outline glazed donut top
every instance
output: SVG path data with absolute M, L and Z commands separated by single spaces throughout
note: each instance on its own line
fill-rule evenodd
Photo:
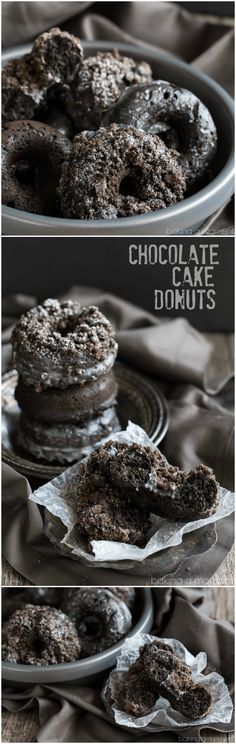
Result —
M 112 645 L 122 638 L 130 630 L 132 623 L 132 615 L 126 603 L 117 597 L 110 591 L 102 587 L 88 587 L 86 588 L 81 588 L 67 599 L 62 606 L 62 609 L 76 626 L 82 649 L 81 656 L 90 656 L 99 652 Z
M 71 356 L 75 357 L 78 361 L 91 360 L 99 362 L 105 359 L 110 352 L 117 353 L 117 346 L 111 324 L 95 305 L 83 307 L 76 301 L 69 300 L 61 302 L 55 299 L 47 299 L 40 305 L 30 310 L 20 318 L 13 331 L 12 336 L 13 350 L 31 353 L 37 353 L 37 357 L 43 358 L 45 354 L 56 360 L 58 355 L 66 359 Z
M 123 93 L 119 99 L 109 110 L 100 125 L 109 127 L 113 123 L 117 123 L 121 126 L 130 127 L 135 127 L 149 134 L 161 136 L 168 146 L 176 148 L 180 155 L 180 162 L 185 176 L 191 184 L 205 172 L 215 153 L 217 142 L 217 134 L 216 127 L 210 112 L 204 104 L 195 94 L 190 91 L 163 80 L 156 80 L 150 83 L 132 86 Z

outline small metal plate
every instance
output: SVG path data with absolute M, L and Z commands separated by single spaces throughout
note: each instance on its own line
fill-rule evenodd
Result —
M 195 556 L 196 558 L 202 554 L 206 554 L 217 542 L 216 524 L 207 525 L 200 529 L 184 535 L 182 543 L 180 545 L 164 549 L 140 562 L 131 560 L 102 562 L 96 560 L 92 563 L 84 557 L 78 558 L 68 546 L 61 542 L 65 534 L 66 529 L 59 518 L 54 516 L 45 507 L 44 512 L 44 531 L 46 536 L 58 551 L 63 555 L 76 561 L 81 562 L 91 568 L 109 568 L 118 571 L 127 571 L 131 574 L 143 576 L 148 576 L 151 584 L 155 585 L 159 579 L 165 578 L 166 581 L 178 572 L 186 571 L 186 561 L 191 557 Z M 190 577 L 185 573 L 187 582 Z
M 126 427 L 129 420 L 143 428 L 157 446 L 162 440 L 168 428 L 169 423 L 167 403 L 162 393 L 148 382 L 145 378 L 118 361 L 114 368 L 119 390 L 117 411 L 122 430 Z M 60 464 L 49 465 L 44 461 L 38 461 L 18 446 L 16 439 L 16 434 L 20 412 L 19 408 L 14 396 L 18 375 L 14 370 L 3 375 L 2 392 L 2 453 L 3 461 L 19 472 L 27 477 L 35 477 L 41 481 L 49 480 L 55 477 L 68 467 L 68 464 L 64 466 Z

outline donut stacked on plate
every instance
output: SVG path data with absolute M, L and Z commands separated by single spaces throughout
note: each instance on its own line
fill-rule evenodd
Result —
M 57 300 L 49 299 L 21 316 L 12 333 L 13 363 L 19 374 L 15 395 L 22 412 L 20 418 L 17 436 L 19 445 L 38 459 L 43 459 L 50 462 L 68 463 L 80 459 L 119 427 L 115 409 L 117 389 L 113 368 L 118 349 L 111 324 L 95 305 L 83 307 L 76 301 L 68 300 L 61 303 Z
M 93 587 L 66 589 L 53 589 L 40 587 L 22 590 L 19 594 L 9 589 L 3 601 L 3 613 L 5 621 L 3 627 L 3 659 L 10 662 L 35 665 L 54 664 L 69 662 L 95 655 L 114 645 L 129 632 L 132 626 L 136 595 L 135 589 L 126 587 L 102 588 Z
M 217 135 L 215 124 L 207 107 L 191 91 L 174 86 L 174 81 L 153 80 L 151 67 L 147 62 L 120 55 L 117 50 L 97 54 L 85 59 L 80 40 L 67 32 L 54 28 L 38 37 L 33 45 L 31 53 L 10 61 L 3 70 L 2 83 L 3 136 L 2 173 L 3 178 L 2 191 L 4 204 L 17 209 L 45 215 L 79 219 L 113 219 L 151 212 L 173 205 L 211 178 L 209 167 L 216 151 Z

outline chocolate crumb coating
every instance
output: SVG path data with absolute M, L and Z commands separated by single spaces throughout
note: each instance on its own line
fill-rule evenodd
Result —
M 2 115 L 3 123 L 25 119 L 41 119 L 50 99 L 51 88 L 61 85 L 69 86 L 71 80 L 82 63 L 83 57 L 83 52 L 80 40 L 71 34 L 58 28 L 54 28 L 49 31 L 38 36 L 34 43 L 30 53 L 9 61 L 3 69 L 2 76 Z
M 219 492 L 218 485 L 212 470 L 206 466 L 200 465 L 188 473 L 181 470 L 177 467 L 169 465 L 161 453 L 153 448 L 135 443 L 129 445 L 121 442 L 108 441 L 94 453 L 90 457 L 87 463 L 87 472 L 89 477 L 98 478 L 100 472 L 113 487 L 118 489 L 125 500 L 133 500 L 136 506 L 139 505 L 154 514 L 176 520 L 192 520 L 206 517 L 215 511 L 219 503 Z
M 3 626 L 3 660 L 15 663 L 38 665 L 38 666 L 56 664 L 74 661 L 80 657 L 81 647 L 74 624 L 64 613 L 57 609 L 46 606 L 26 604 L 23 608 L 16 610 L 6 623 Z
M 147 544 L 149 524 L 149 518 L 146 512 L 132 507 L 128 507 L 118 500 L 117 494 L 112 489 L 108 490 L 105 498 L 100 498 L 99 502 L 95 499 L 94 503 L 88 507 L 84 505 L 78 506 L 78 521 L 77 526 L 79 535 L 86 536 L 90 540 L 105 540 L 122 542 L 143 547 Z M 90 553 L 92 551 L 90 546 Z
M 83 50 L 79 39 L 66 31 L 61 31 L 59 28 L 55 27 L 37 37 L 34 42 L 31 54 L 32 62 L 35 70 L 46 87 L 52 83 L 60 83 L 69 82 L 75 74 L 83 61 Z
M 65 162 L 58 190 L 61 197 L 61 209 L 64 217 L 83 219 L 114 219 L 158 210 L 169 206 L 183 199 L 185 188 L 185 180 L 178 162 L 178 155 L 174 150 L 170 150 L 158 136 L 154 137 L 132 127 L 123 128 L 113 124 L 107 128 L 101 128 L 95 132 L 84 132 L 74 138 L 70 158 Z
M 152 72 L 150 66 L 147 62 L 142 61 L 137 62 L 130 57 L 122 57 L 116 49 L 115 51 L 106 53 L 98 52 L 95 56 L 85 59 L 82 66 L 80 66 L 73 79 L 67 101 L 67 109 L 73 120 L 77 130 L 92 129 L 99 127 L 102 118 L 109 108 L 120 96 L 123 91 L 128 87 L 138 83 L 149 83 L 152 79 Z
M 166 81 L 157 80 L 147 84 L 136 85 L 126 91 L 115 105 L 110 108 L 101 125 L 106 126 L 116 123 L 120 126 L 135 127 L 149 134 L 160 136 L 168 146 L 173 147 L 180 153 L 179 161 L 188 186 L 192 186 L 203 177 L 216 152 L 217 140 L 217 132 L 215 124 L 209 111 L 202 101 L 190 91 L 176 86 Z
M 57 388 L 48 388 L 38 391 L 32 386 L 26 385 L 22 377 L 20 377 L 15 391 L 15 397 L 21 409 L 30 417 L 46 423 L 67 423 L 84 422 L 102 413 L 102 411 L 115 405 L 118 389 L 115 377 L 113 370 L 95 380 L 88 381 L 83 385 L 71 385 L 65 389 Z
M 81 657 L 87 657 L 102 652 L 103 650 L 112 646 L 128 633 L 132 625 L 132 616 L 126 604 L 107 589 L 103 588 L 99 588 L 87 587 L 69 591 L 69 595 L 62 605 L 62 611 L 69 617 L 76 627 L 81 646 Z
M 88 381 L 95 380 L 112 368 L 117 352 L 117 345 L 112 327 L 107 318 L 94 306 L 81 307 L 77 301 L 67 300 L 61 303 L 55 299 L 48 299 L 22 316 L 14 327 L 12 335 L 13 355 L 13 363 L 24 379 L 25 384 L 31 385 L 38 391 L 48 387 L 58 387 L 63 389 L 70 385 L 82 384 Z
M 125 501 L 122 497 L 118 488 L 112 486 L 103 474 L 98 472 L 92 473 L 89 466 L 91 455 L 86 461 L 82 462 L 79 468 L 79 477 L 77 494 L 78 502 L 78 520 L 77 527 L 79 534 L 87 536 L 89 540 L 107 540 L 123 542 L 133 544 L 143 547 L 146 543 L 150 524 L 149 521 L 149 512 L 140 505 L 136 507 L 133 503 L 129 503 L 129 500 Z
M 44 422 L 31 418 L 24 414 L 21 414 L 17 432 L 17 442 L 23 449 L 30 453 L 37 459 L 43 459 L 49 462 L 70 463 L 82 459 L 85 455 L 87 450 L 88 454 L 93 447 L 102 442 L 114 432 L 119 429 L 119 423 L 116 414 L 115 406 L 104 410 L 83 422 L 77 423 L 66 422 L 50 424 L 50 422 Z
M 145 673 L 141 671 L 138 673 L 131 673 L 122 681 L 122 685 L 119 690 L 115 706 L 124 711 L 129 715 L 136 717 L 139 717 L 147 715 L 153 710 L 156 703 L 157 697 L 156 691 L 147 683 Z
M 205 686 L 201 684 L 195 684 L 192 680 L 192 671 L 172 650 L 168 645 L 157 640 L 142 647 L 138 658 L 123 676 L 119 686 L 116 704 L 120 709 L 136 717 L 141 717 L 151 712 L 154 708 L 156 702 L 160 696 L 168 700 L 172 708 L 188 719 L 196 719 L 204 717 L 211 707 L 212 703 L 211 695 Z
M 4 204 L 14 208 L 33 213 L 55 216 L 60 213 L 59 199 L 57 190 L 64 161 L 69 155 L 71 144 L 70 140 L 63 134 L 42 122 L 24 120 L 12 122 L 3 127 L 2 140 L 2 199 Z M 24 173 L 21 172 L 24 165 Z
M 36 118 L 39 111 L 44 105 L 46 101 L 46 91 L 44 86 L 42 86 L 42 82 L 36 74 L 32 64 L 31 54 L 27 54 L 19 58 L 10 60 L 3 69 L 2 74 L 2 119 L 3 123 L 25 119 L 32 119 Z

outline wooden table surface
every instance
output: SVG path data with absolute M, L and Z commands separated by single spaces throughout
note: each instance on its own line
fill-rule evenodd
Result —
M 206 582 L 207 585 L 212 586 L 234 586 L 234 563 L 235 553 L 233 547 L 212 578 Z M 19 572 L 14 570 L 6 560 L 4 559 L 2 563 L 2 586 L 20 586 L 31 585 L 31 582 L 25 579 Z M 191 581 L 191 585 L 204 585 L 202 578 L 201 580 Z M 179 584 L 178 580 L 170 578 L 173 585 L 177 585 Z M 163 585 L 162 579 L 161 581 L 155 580 L 155 586 Z M 166 579 L 164 584 L 167 585 Z
M 3 710 L 2 719 L 2 742 L 33 742 L 37 741 L 37 735 L 39 728 L 37 708 L 17 713 L 10 713 Z M 225 587 L 216 587 L 210 590 L 212 591 L 215 599 L 215 605 L 213 615 L 214 619 L 225 619 L 234 622 L 234 589 Z M 234 734 L 216 734 L 207 730 L 201 732 L 203 741 L 210 742 L 225 742 L 232 743 L 235 741 Z

